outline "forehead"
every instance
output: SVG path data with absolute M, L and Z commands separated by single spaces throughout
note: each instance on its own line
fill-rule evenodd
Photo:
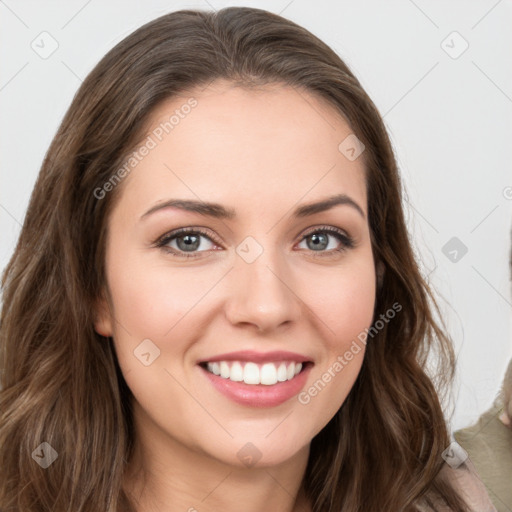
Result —
M 141 144 L 152 147 L 136 165 L 126 180 L 123 193 L 136 209 L 147 207 L 148 203 L 175 197 L 199 199 L 231 205 L 252 205 L 258 200 L 261 206 L 292 205 L 302 201 L 307 202 L 337 193 L 347 194 L 357 201 L 366 213 L 366 192 L 363 157 L 350 161 L 338 147 L 346 138 L 353 135 L 349 125 L 333 106 L 312 93 L 282 84 L 267 85 L 255 88 L 240 87 L 228 82 L 216 81 L 204 89 L 194 89 L 163 102 L 151 113 Z

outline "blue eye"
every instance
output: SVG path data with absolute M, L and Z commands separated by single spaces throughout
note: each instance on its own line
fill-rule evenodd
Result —
M 354 247 L 354 240 L 341 230 L 331 227 L 327 227 L 318 228 L 302 237 L 301 243 L 306 242 L 307 248 L 313 252 L 323 255 L 324 252 L 328 254 L 338 253 Z M 329 241 L 329 238 L 335 238 L 341 245 L 337 247 L 336 242 Z
M 209 233 L 198 228 L 181 228 L 166 234 L 154 243 L 154 246 L 161 248 L 176 257 L 193 258 L 200 257 L 202 252 L 207 252 L 211 250 L 218 250 L 213 248 L 217 242 Z M 316 256 L 331 256 L 354 247 L 354 240 L 342 230 L 328 226 L 317 228 L 302 237 L 300 244 L 306 243 L 306 248 Z
M 203 247 L 202 239 L 206 239 L 213 244 L 211 237 L 205 232 L 199 229 L 195 229 L 181 228 L 181 229 L 174 231 L 163 236 L 156 244 L 157 247 L 160 247 L 177 256 L 190 257 L 197 257 L 196 252 L 204 252 L 208 250 L 208 248 L 204 249 Z M 172 247 L 170 244 L 174 243 L 176 242 L 177 247 Z M 201 251 L 197 249 L 203 248 Z

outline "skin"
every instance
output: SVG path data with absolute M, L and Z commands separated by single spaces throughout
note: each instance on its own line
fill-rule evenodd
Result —
M 502 388 L 503 399 L 504 409 L 503 413 L 500 415 L 500 419 L 505 426 L 512 428 L 512 422 L 511 418 L 512 412 L 512 359 L 507 368 Z
M 334 108 L 312 95 L 280 84 L 250 90 L 219 80 L 204 90 L 192 91 L 198 104 L 124 179 L 120 197 L 108 220 L 106 268 L 109 299 L 98 303 L 95 327 L 98 333 L 112 337 L 123 375 L 135 398 L 136 450 L 126 478 L 126 487 L 138 502 L 138 511 L 240 511 L 276 510 L 285 512 L 310 510 L 301 490 L 311 439 L 327 424 L 345 400 L 362 366 L 364 348 L 305 406 L 294 397 L 275 407 L 259 408 L 238 405 L 215 389 L 196 362 L 215 355 L 244 349 L 260 352 L 288 350 L 305 355 L 314 362 L 304 389 L 309 389 L 372 321 L 376 282 L 367 215 L 367 198 L 362 157 L 350 162 L 337 147 L 353 131 Z M 218 240 L 203 238 L 194 258 L 179 257 L 153 245 L 160 236 L 181 227 L 201 227 Z M 141 218 L 150 208 L 171 198 L 217 202 L 236 211 L 236 219 L 217 219 L 171 207 Z M 290 215 L 295 207 L 335 195 L 344 193 L 360 206 L 362 214 L 350 205 L 340 205 L 308 217 L 295 218 Z M 317 249 L 305 235 L 324 226 L 338 228 L 354 239 L 354 247 L 335 252 L 343 243 L 327 232 L 329 246 Z M 187 101 L 188 96 L 171 98 L 152 113 L 147 134 Z M 248 235 L 254 238 L 264 251 L 250 264 L 236 253 L 236 248 Z M 143 339 L 151 339 L 161 354 L 147 367 L 133 353 Z M 247 468 L 236 453 L 250 441 L 262 456 L 256 465 Z M 167 245 L 179 252 L 176 239 Z

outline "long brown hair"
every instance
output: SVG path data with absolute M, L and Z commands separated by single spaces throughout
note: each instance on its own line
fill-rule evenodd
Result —
M 230 7 L 215 13 L 187 10 L 167 14 L 139 28 L 107 53 L 81 85 L 46 155 L 32 195 L 17 246 L 2 278 L 3 304 L 0 328 L 1 384 L 0 405 L 0 509 L 24 512 L 126 512 L 133 509 L 123 488 L 123 476 L 133 448 L 132 397 L 117 364 L 112 342 L 93 331 L 94 304 L 106 288 L 104 263 L 107 219 L 123 184 L 99 199 L 94 191 L 102 187 L 123 164 L 128 153 L 139 140 L 151 113 L 161 102 L 187 90 L 222 78 L 245 86 L 281 83 L 313 93 L 329 102 L 344 117 L 366 148 L 364 153 L 370 230 L 375 258 L 385 270 L 377 292 L 375 318 L 398 302 L 403 310 L 369 340 L 363 366 L 351 392 L 337 414 L 313 440 L 303 485 L 315 512 L 410 511 L 441 501 L 457 512 L 466 510 L 456 491 L 441 475 L 442 453 L 450 442 L 437 390 L 446 389 L 455 371 L 453 349 L 438 321 L 435 302 L 415 260 L 404 221 L 400 181 L 392 148 L 380 115 L 354 75 L 332 49 L 303 28 L 279 16 L 258 9 Z M 45 441 L 59 456 L 46 470 L 34 462 L 34 451 Z M 425 369 L 427 354 L 436 352 L 437 372 L 428 376 Z

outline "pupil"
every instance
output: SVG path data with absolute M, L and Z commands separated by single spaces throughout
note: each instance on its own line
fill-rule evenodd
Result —
M 323 248 L 324 250 L 328 243 L 327 236 L 324 234 L 314 234 L 311 236 L 311 240 L 313 243 L 313 247 L 319 248 L 321 246 L 322 250 Z
M 187 251 L 197 249 L 199 244 L 199 237 L 196 235 L 185 235 L 177 239 L 178 246 L 179 246 L 181 250 L 183 250 Z M 182 240 L 184 245 L 180 244 L 180 240 L 181 242 Z

